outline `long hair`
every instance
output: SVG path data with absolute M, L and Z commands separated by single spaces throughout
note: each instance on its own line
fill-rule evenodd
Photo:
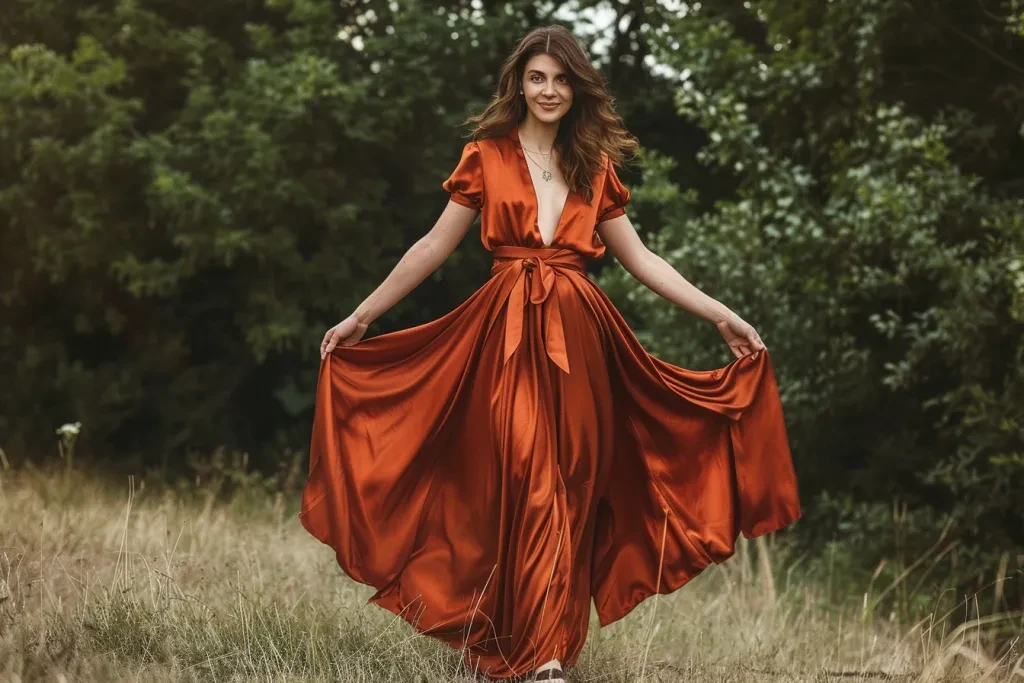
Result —
M 464 124 L 477 124 L 471 135 L 474 140 L 504 136 L 523 121 L 527 112 L 526 100 L 518 94 L 526 63 L 536 54 L 548 54 L 560 62 L 573 90 L 573 103 L 560 121 L 555 143 L 559 151 L 559 167 L 570 189 L 590 204 L 594 196 L 593 179 L 602 168 L 602 152 L 606 153 L 610 164 L 621 165 L 626 158 L 634 156 L 639 146 L 637 139 L 629 133 L 622 118 L 615 111 L 614 102 L 599 71 L 595 68 L 573 35 L 562 26 L 553 25 L 534 29 L 523 38 L 501 68 L 496 92 L 487 108 L 478 115 L 469 117 Z

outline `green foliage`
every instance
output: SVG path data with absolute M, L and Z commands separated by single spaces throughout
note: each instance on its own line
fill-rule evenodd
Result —
M 416 3 L 259 2 L 235 0 L 206 5 L 122 2 L 79 10 L 60 0 L 11 7 L 0 30 L 0 301 L 0 371 L 6 388 L 0 397 L 0 430 L 9 453 L 48 453 L 54 428 L 65 420 L 84 422 L 83 447 L 170 464 L 187 448 L 209 450 L 222 444 L 263 455 L 306 441 L 320 336 L 376 287 L 407 247 L 430 228 L 447 199 L 440 186 L 462 149 L 456 125 L 490 92 L 497 63 L 523 20 L 520 10 L 496 12 L 484 23 L 481 12 L 464 8 L 444 12 Z M 473 239 L 414 298 L 403 301 L 379 321 L 382 328 L 403 327 L 444 314 L 486 276 L 483 251 Z
M 805 521 L 815 529 L 833 529 L 832 537 L 813 550 L 805 566 L 807 575 L 826 588 L 824 597 L 829 604 L 844 603 L 858 607 L 863 621 L 877 617 L 905 624 L 921 623 L 944 614 L 956 614 L 961 621 L 1005 612 L 1005 616 L 985 629 L 988 642 L 1008 642 L 1024 628 L 1024 614 L 1013 610 L 1020 570 L 1010 570 L 1010 551 L 979 544 L 976 539 L 962 534 L 972 512 L 972 505 L 956 505 L 946 513 L 929 506 L 912 507 L 898 500 L 890 504 L 855 500 L 848 491 L 835 495 L 823 492 L 815 498 Z
M 658 58 L 675 71 L 677 110 L 700 126 L 708 138 L 698 158 L 713 171 L 733 178 L 733 188 L 715 199 L 712 210 L 694 216 L 692 194 L 668 190 L 671 164 L 651 154 L 644 183 L 658 186 L 657 197 L 636 193 L 647 242 L 697 285 L 756 325 L 777 362 L 808 518 L 807 538 L 846 543 L 869 573 L 892 549 L 883 542 L 859 543 L 854 535 L 878 530 L 893 499 L 907 502 L 921 521 L 909 529 L 903 550 L 912 557 L 927 550 L 940 534 L 940 515 L 948 514 L 962 554 L 974 558 L 953 568 L 954 585 L 963 592 L 988 585 L 1003 554 L 1024 548 L 1019 492 L 1024 489 L 1024 321 L 1020 314 L 1024 203 L 1000 181 L 1023 170 L 1003 146 L 1019 145 L 1016 128 L 998 119 L 985 128 L 978 119 L 990 114 L 983 101 L 969 108 L 954 95 L 936 105 L 928 82 L 893 90 L 903 70 L 936 58 L 931 45 L 905 46 L 906 23 L 924 10 L 911 2 L 818 3 L 781 0 L 755 3 L 749 12 L 699 12 L 647 32 Z M 725 347 L 705 324 L 700 331 L 619 271 L 609 271 L 601 282 L 642 321 L 644 341 L 654 352 L 685 365 L 716 366 L 726 362 Z M 822 490 L 869 505 L 847 528 L 836 526 Z M 1011 75 L 991 70 L 985 82 L 1020 107 L 1024 94 Z M 983 167 L 977 149 L 961 150 L 964 139 L 989 147 Z M 989 31 L 984 18 L 956 30 Z M 1024 47 L 1009 34 L 1002 41 L 1022 55 Z M 1008 587 L 1009 599 L 1019 605 L 1019 587 Z M 964 168 L 983 168 L 991 178 Z

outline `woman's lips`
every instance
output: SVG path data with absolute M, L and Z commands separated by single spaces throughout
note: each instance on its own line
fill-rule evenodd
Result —
M 559 106 L 558 103 L 553 103 L 549 104 L 545 103 L 540 103 L 540 106 L 546 109 L 555 109 Z

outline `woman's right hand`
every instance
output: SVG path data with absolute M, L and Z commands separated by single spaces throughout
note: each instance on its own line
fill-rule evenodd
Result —
M 327 354 L 331 353 L 336 346 L 351 346 L 359 341 L 369 326 L 362 322 L 354 315 L 351 315 L 327 331 L 321 343 L 321 360 L 325 359 Z

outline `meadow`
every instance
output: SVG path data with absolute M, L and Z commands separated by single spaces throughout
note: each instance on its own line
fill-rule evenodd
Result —
M 330 550 L 307 535 L 296 520 L 294 496 L 245 484 L 227 489 L 223 480 L 199 479 L 174 486 L 131 477 L 123 483 L 63 469 L 0 470 L 0 681 L 272 681 L 433 682 L 473 680 L 460 669 L 460 651 L 426 637 L 391 613 L 365 602 L 374 589 L 344 577 Z M 985 655 L 977 636 L 984 623 L 977 620 L 952 628 L 948 613 L 905 627 L 863 616 L 850 601 L 830 605 L 822 589 L 804 576 L 780 535 L 749 541 L 741 538 L 734 558 L 713 566 L 676 593 L 647 600 L 624 619 L 600 630 L 593 614 L 589 640 L 569 681 L 722 683 L 736 681 L 1007 681 L 1024 679 L 1024 662 L 1012 655 L 995 662 Z

